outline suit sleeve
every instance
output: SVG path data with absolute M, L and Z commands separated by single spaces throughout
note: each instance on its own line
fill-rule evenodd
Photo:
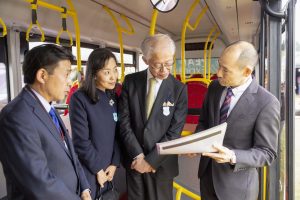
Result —
M 19 189 L 20 188 L 24 194 L 32 199 L 57 200 L 62 200 L 69 199 L 80 200 L 79 196 L 69 190 L 69 188 L 58 178 L 54 175 L 48 167 L 48 162 L 42 147 L 42 143 L 39 134 L 35 128 L 34 122 L 31 117 L 26 117 L 26 115 L 19 115 L 15 113 L 11 112 L 1 119 L 0 125 L 1 129 L 0 140 L 1 160 L 6 167 L 9 168 L 11 177 L 14 181 Z M 29 110 L 25 111 L 29 113 L 33 111 Z
M 176 139 L 180 137 L 184 126 L 187 113 L 188 106 L 187 89 L 186 85 L 184 85 L 181 90 L 181 92 L 179 96 L 171 122 L 167 132 L 166 133 L 159 142 L 163 142 L 172 140 Z M 168 156 L 163 156 L 158 154 L 156 147 L 150 152 L 150 153 L 146 155 L 145 160 L 155 169 L 157 169 Z
M 75 149 L 82 164 L 86 166 L 91 172 L 91 173 L 96 174 L 102 169 L 106 166 L 101 166 L 101 158 L 106 156 L 96 150 L 91 139 L 89 132 L 89 123 L 96 123 L 98 122 L 88 121 L 86 110 L 80 98 L 75 94 L 71 97 L 69 113 L 70 111 L 70 120 L 72 131 L 72 137 Z
M 280 125 L 280 105 L 277 99 L 273 98 L 273 102 L 268 103 L 259 114 L 255 124 L 254 133 L 253 148 L 247 150 L 243 150 L 233 149 L 236 155 L 236 163 L 234 169 L 234 171 L 242 170 L 247 168 L 260 167 L 271 164 L 273 160 L 275 160 L 277 156 L 277 151 L 278 137 Z
M 128 82 L 129 82 L 127 77 L 125 77 L 119 102 L 118 107 L 120 122 L 120 130 L 119 134 L 120 140 L 125 145 L 123 145 L 126 149 L 127 152 L 131 158 L 132 159 L 133 159 L 138 155 L 144 152 L 138 141 L 132 129 L 131 124 L 131 120 L 129 104 L 129 91 Z

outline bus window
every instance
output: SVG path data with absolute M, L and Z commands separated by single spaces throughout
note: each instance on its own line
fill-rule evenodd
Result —
M 0 62 L 0 104 L 4 104 L 8 103 L 8 97 L 7 86 L 6 69 L 6 65 L 4 63 Z

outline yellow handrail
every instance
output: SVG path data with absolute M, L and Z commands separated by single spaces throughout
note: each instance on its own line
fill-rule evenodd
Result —
M 195 22 L 192 26 L 189 22 L 190 18 L 194 11 L 194 10 L 198 3 L 199 5 L 200 0 L 195 0 L 191 7 L 190 8 L 186 17 L 183 24 L 181 38 L 181 54 L 182 64 L 181 62 L 182 67 L 181 78 L 183 83 L 185 83 L 186 80 L 185 75 L 185 41 L 186 29 L 188 28 L 192 30 L 193 31 L 196 29 L 200 22 L 200 21 L 208 9 L 208 6 L 205 6 L 201 11 L 197 17 Z
M 220 31 L 218 31 L 213 38 L 211 42 L 209 47 L 208 62 L 208 75 L 207 79 L 210 79 L 211 75 L 211 57 L 212 47 L 215 42 L 217 38 L 220 34 Z
M 195 200 L 201 200 L 201 197 L 198 195 L 188 190 L 177 183 L 175 182 L 173 182 L 173 187 L 177 190 L 176 195 L 176 200 L 180 200 L 181 198 L 182 193 L 191 198 Z
M 39 23 L 37 17 L 37 9 L 39 0 L 33 0 L 29 3 L 31 4 L 32 17 L 31 22 L 26 32 L 26 39 L 29 43 L 29 39 L 30 33 L 33 27 L 36 26 L 40 32 L 41 34 L 41 41 L 42 43 L 45 39 L 44 32 Z
M 69 8 L 66 13 L 68 15 L 72 16 L 75 28 L 76 41 L 77 55 L 77 70 L 78 72 L 81 71 L 81 58 L 80 39 L 80 29 L 77 16 L 77 13 L 74 6 L 72 2 L 72 0 L 66 0 L 67 4 Z M 64 11 L 64 9 L 58 6 L 51 4 L 48 3 L 41 0 L 38 0 L 37 3 L 38 6 L 44 7 L 49 9 L 52 10 L 60 12 L 60 13 Z M 27 2 L 31 3 L 35 0 L 24 0 Z
M 207 37 L 205 44 L 204 53 L 204 57 L 203 55 L 204 59 L 204 69 L 203 76 L 206 80 L 206 76 L 207 60 L 207 49 L 208 43 L 211 37 L 211 36 L 213 33 L 214 32 L 217 30 L 217 26 L 215 25 L 210 31 L 209 35 Z
M 0 25 L 2 25 L 3 29 L 2 35 L 0 35 L 0 37 L 5 37 L 7 34 L 7 28 L 3 20 L 2 19 L 1 17 L 0 20 Z
M 69 31 L 68 32 L 66 19 L 67 17 L 67 9 L 65 7 L 61 7 L 65 10 L 61 13 L 62 25 L 62 27 L 60 31 L 58 33 L 56 39 L 56 43 L 59 44 L 60 44 L 60 38 L 61 34 L 65 32 L 68 35 L 70 43 L 69 41 L 69 43 L 70 45 L 68 46 L 72 47 L 73 43 L 73 38 Z
M 158 10 L 154 8 L 152 14 L 152 16 L 150 28 L 149 35 L 152 36 L 155 34 L 155 30 L 158 13 Z
M 125 33 L 129 35 L 134 34 L 134 29 L 129 20 L 126 16 L 121 14 L 121 18 L 125 21 L 129 28 L 129 30 L 126 29 L 121 26 L 116 18 L 112 12 L 107 6 L 103 6 L 103 8 L 111 17 L 116 27 L 118 33 L 118 37 L 120 45 L 120 49 L 121 65 L 121 82 L 123 82 L 125 75 L 125 70 L 123 54 L 124 54 L 123 46 L 123 42 L 122 33 Z

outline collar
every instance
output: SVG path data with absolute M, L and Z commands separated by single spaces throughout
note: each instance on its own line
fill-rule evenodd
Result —
M 237 87 L 233 88 L 232 89 L 233 95 L 235 96 L 239 93 L 243 93 L 248 87 L 251 83 L 252 81 L 252 76 L 250 75 L 244 84 L 241 85 Z
M 37 97 L 42 104 L 44 108 L 45 108 L 48 113 L 50 112 L 51 108 L 51 106 L 47 100 L 36 91 L 32 88 L 31 89 Z
M 149 80 L 149 79 L 154 77 L 151 73 L 148 67 L 147 72 L 147 84 Z M 161 84 L 163 80 L 156 78 L 155 77 L 156 82 L 160 84 L 160 82 Z

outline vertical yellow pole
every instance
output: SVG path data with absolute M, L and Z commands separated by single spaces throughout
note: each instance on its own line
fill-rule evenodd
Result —
M 210 39 L 211 36 L 216 29 L 216 26 L 214 26 L 211 30 L 206 40 L 204 51 L 204 67 L 203 78 L 206 79 L 207 79 L 206 76 L 207 58 L 207 49 L 208 43 Z
M 72 0 L 67 0 L 67 3 L 72 12 L 74 12 L 74 15 L 72 15 L 73 20 L 75 28 L 76 47 L 77 51 L 77 71 L 80 72 L 81 70 L 81 51 L 80 34 L 80 27 L 78 21 L 77 13 L 74 6 L 72 2 Z M 79 79 L 79 75 L 78 74 L 77 79 Z M 78 84 L 80 81 L 81 80 L 78 80 Z
M 220 34 L 220 31 L 218 31 L 215 35 L 210 44 L 209 49 L 208 60 L 209 58 L 208 63 L 208 79 L 210 79 L 211 75 L 211 57 L 212 47 L 217 38 Z
M 152 36 L 155 34 L 155 30 L 158 13 L 158 10 L 154 8 L 153 10 L 151 23 L 150 28 L 149 35 Z
M 208 9 L 207 5 L 203 8 L 197 17 L 197 18 L 194 25 L 190 25 L 189 22 L 191 16 L 196 6 L 199 4 L 200 0 L 195 0 L 191 7 L 190 8 L 184 21 L 181 34 L 181 61 L 182 59 L 181 67 L 182 69 L 181 74 L 182 82 L 184 83 L 186 82 L 185 71 L 185 39 L 186 31 L 187 27 L 193 31 L 195 30 L 200 22 L 200 21 Z

